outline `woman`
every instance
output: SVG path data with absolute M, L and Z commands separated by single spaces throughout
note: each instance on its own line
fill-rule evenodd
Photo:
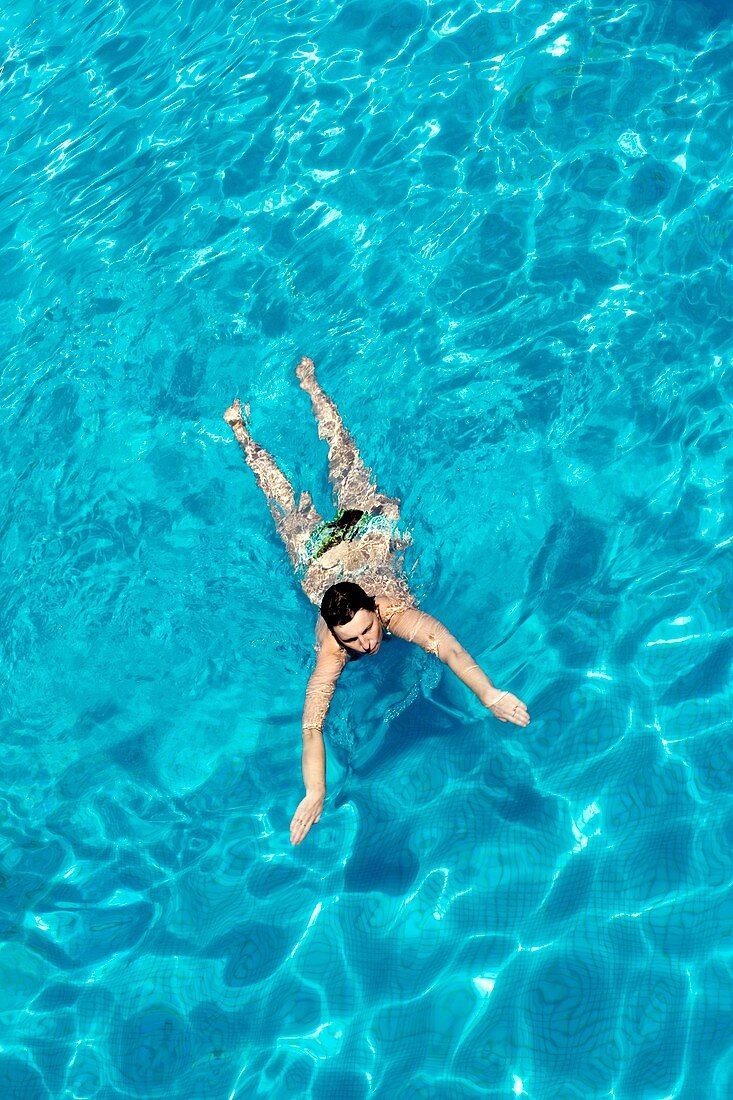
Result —
M 313 360 L 303 356 L 296 370 L 302 388 L 310 395 L 320 437 L 329 443 L 329 471 L 338 510 L 335 520 L 324 523 L 308 493 L 303 493 L 296 505 L 294 490 L 271 456 L 251 438 L 238 398 L 224 413 L 269 504 L 275 523 L 307 596 L 321 611 L 316 628 L 316 663 L 306 689 L 302 723 L 302 769 L 305 793 L 290 823 L 291 842 L 298 845 L 321 816 L 325 797 L 325 752 L 322 728 L 338 678 L 349 661 L 378 653 L 384 636 L 388 633 L 418 645 L 440 658 L 499 720 L 526 727 L 530 720 L 525 704 L 510 692 L 498 690 L 441 622 L 419 610 L 402 573 L 398 553 L 408 543 L 398 534 L 399 502 L 378 492 L 335 406 L 316 380 Z

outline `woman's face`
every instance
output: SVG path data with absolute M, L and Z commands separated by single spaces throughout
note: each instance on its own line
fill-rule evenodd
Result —
M 373 654 L 379 649 L 382 638 L 382 627 L 376 612 L 364 609 L 360 609 L 352 619 L 346 624 L 335 626 L 333 630 L 335 636 L 345 647 L 358 653 Z

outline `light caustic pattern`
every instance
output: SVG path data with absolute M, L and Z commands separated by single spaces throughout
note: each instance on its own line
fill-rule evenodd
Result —
M 730 682 L 732 317 L 731 21 L 723 1 L 441 3 L 93 3 L 6 6 L 2 23 L 3 159 L 0 262 L 2 562 L 0 596 L 3 769 L 0 899 L 0 1097 L 170 1100 L 530 1097 L 534 1100 L 696 1100 L 733 1094 L 730 855 L 733 826 Z M 384 492 L 402 497 L 413 588 L 499 683 L 527 700 L 534 722 L 523 732 L 494 723 L 436 661 L 397 642 L 343 675 L 328 726 L 329 798 L 321 822 L 299 849 L 288 845 L 288 822 L 299 798 L 299 712 L 312 655 L 313 611 L 297 588 L 268 512 L 220 414 L 236 392 L 251 403 L 253 432 L 327 515 L 326 455 L 292 371 L 300 354 L 311 354 Z

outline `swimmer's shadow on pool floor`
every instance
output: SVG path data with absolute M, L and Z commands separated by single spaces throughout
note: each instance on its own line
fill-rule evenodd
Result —
M 459 757 L 460 753 L 456 747 L 458 740 L 463 745 L 467 760 L 476 757 L 477 731 L 467 732 L 480 723 L 467 722 L 451 715 L 428 699 L 419 697 L 392 719 L 389 724 L 372 722 L 365 726 L 363 733 L 342 758 L 350 776 L 354 776 L 357 781 L 374 779 L 381 774 L 389 775 L 401 759 L 414 756 L 421 750 L 432 755 Z
M 417 857 L 410 849 L 410 824 L 405 822 L 403 800 L 390 798 L 390 787 L 407 768 L 411 774 L 418 773 L 434 786 L 434 800 L 441 801 L 449 784 L 458 781 L 480 791 L 488 829 L 498 818 L 509 824 L 536 830 L 556 827 L 559 814 L 559 800 L 536 789 L 529 762 L 523 752 L 502 740 L 502 732 L 491 729 L 491 720 L 462 721 L 425 698 L 416 701 L 393 721 L 378 747 L 360 764 L 358 749 L 348 767 L 342 786 L 332 802 L 333 810 L 350 801 L 356 808 L 360 825 L 352 856 L 347 865 L 346 886 L 358 892 L 376 890 L 395 895 L 408 888 L 416 871 Z M 481 822 L 476 822 L 477 831 L 482 832 Z

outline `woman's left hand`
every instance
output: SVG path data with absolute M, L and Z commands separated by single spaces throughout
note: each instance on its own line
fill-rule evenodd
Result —
M 494 688 L 486 701 L 485 705 L 497 719 L 503 722 L 510 722 L 522 727 L 527 726 L 531 720 L 526 705 L 517 697 L 509 692 L 497 692 Z

